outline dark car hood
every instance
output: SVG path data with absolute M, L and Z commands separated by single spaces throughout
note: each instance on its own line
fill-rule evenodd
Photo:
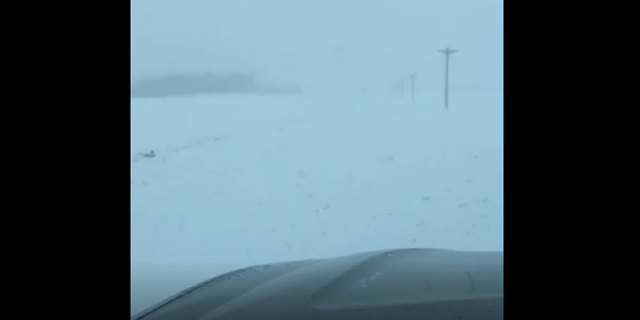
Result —
M 394 320 L 431 319 L 503 320 L 503 252 L 467 252 L 433 249 L 400 249 L 360 253 L 336 258 L 287 262 L 249 267 L 221 275 L 192 287 L 132 317 L 136 320 L 299 320 L 312 319 L 317 320 L 390 319 Z

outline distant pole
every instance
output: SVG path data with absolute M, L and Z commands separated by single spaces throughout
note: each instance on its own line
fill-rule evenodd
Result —
M 449 67 L 449 59 L 450 55 L 458 51 L 456 50 L 452 50 L 447 47 L 445 50 L 438 50 L 446 55 L 446 60 L 445 81 L 445 107 L 448 111 L 448 91 Z
M 414 74 L 410 74 L 411 84 L 411 101 L 413 104 L 414 100 L 414 83 L 416 75 Z

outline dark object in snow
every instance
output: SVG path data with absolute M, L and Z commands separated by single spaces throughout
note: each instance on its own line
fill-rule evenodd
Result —
M 250 267 L 224 274 L 196 285 L 132 317 L 131 320 L 277 320 L 352 320 L 380 320 L 385 319 L 404 320 L 447 319 L 484 320 L 503 320 L 503 252 L 467 252 L 433 249 L 400 249 L 360 253 L 336 258 L 286 262 Z
M 141 154 L 144 156 L 142 157 L 151 158 L 155 158 L 156 155 L 155 154 L 154 150 L 152 150 L 148 153 Z

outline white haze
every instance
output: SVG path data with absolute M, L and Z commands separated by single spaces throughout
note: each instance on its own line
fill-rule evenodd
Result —
M 132 79 L 177 72 L 252 72 L 259 81 L 269 84 L 301 86 L 306 92 L 374 92 L 388 89 L 409 73 L 418 73 L 417 89 L 421 91 L 441 90 L 444 73 L 444 55 L 437 51 L 449 46 L 460 51 L 453 55 L 451 69 L 452 88 L 460 90 L 501 90 L 503 81 L 503 0 L 314 0 L 133 0 L 131 4 L 131 61 Z
M 174 73 L 239 72 L 254 74 L 261 85 L 300 86 L 305 94 L 297 96 L 219 95 L 131 100 L 131 310 L 133 314 L 189 286 L 232 269 L 260 263 L 335 256 L 369 250 L 411 247 L 427 247 L 466 250 L 503 250 L 503 0 L 131 0 L 131 79 Z M 452 56 L 450 110 L 443 109 L 444 55 L 437 51 L 448 47 L 459 50 Z M 396 86 L 411 73 L 418 74 L 415 103 Z M 144 158 L 140 154 L 154 149 L 156 158 Z

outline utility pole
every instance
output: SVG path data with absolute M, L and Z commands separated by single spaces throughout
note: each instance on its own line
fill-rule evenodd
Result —
M 446 57 L 446 61 L 445 80 L 445 108 L 448 109 L 448 91 L 449 65 L 449 59 L 450 55 L 458 51 L 456 50 L 452 50 L 447 47 L 446 50 L 439 50 L 439 52 L 444 53 Z
M 411 101 L 413 104 L 414 100 L 414 83 L 416 75 L 417 74 L 410 74 L 411 84 Z

